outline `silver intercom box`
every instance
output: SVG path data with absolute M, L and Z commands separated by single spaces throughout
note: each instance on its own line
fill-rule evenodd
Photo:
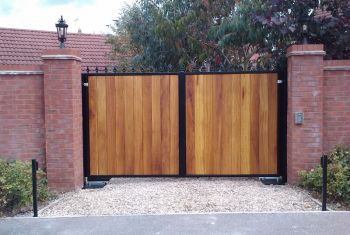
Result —
M 302 112 L 295 112 L 295 124 L 299 125 L 303 124 L 304 120 L 304 113 Z

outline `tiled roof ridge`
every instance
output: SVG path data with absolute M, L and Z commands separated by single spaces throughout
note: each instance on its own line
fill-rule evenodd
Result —
M 43 30 L 33 29 L 28 29 L 10 28 L 0 26 L 0 30 L 18 31 L 23 31 L 40 33 L 52 33 L 56 34 L 58 32 L 54 31 Z M 105 36 L 108 34 L 96 33 L 86 33 L 80 32 L 82 33 L 74 32 L 70 32 L 68 27 L 68 31 L 67 35 L 71 34 L 76 35 L 80 35 L 89 36 L 87 35 L 96 36 Z
M 55 31 L 51 31 L 26 29 L 20 29 L 0 27 L 0 65 L 31 64 L 40 64 L 42 52 L 46 49 L 57 48 L 58 44 L 57 36 Z M 69 48 L 80 49 L 82 60 L 82 66 L 104 66 L 116 63 L 109 55 L 112 50 L 112 46 L 106 42 L 106 34 L 69 33 L 68 31 L 66 46 Z

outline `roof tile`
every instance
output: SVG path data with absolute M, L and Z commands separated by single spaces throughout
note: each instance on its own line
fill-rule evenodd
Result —
M 44 49 L 53 49 L 57 48 L 59 43 L 58 41 L 56 32 L 33 30 L 16 29 L 6 28 L 0 28 L 0 65 L 19 64 L 42 64 L 41 56 Z M 69 48 L 79 49 L 81 52 L 82 62 L 82 66 L 103 66 L 115 64 L 108 56 L 111 51 L 111 46 L 106 43 L 106 36 L 101 34 L 68 33 L 67 36 L 66 47 Z

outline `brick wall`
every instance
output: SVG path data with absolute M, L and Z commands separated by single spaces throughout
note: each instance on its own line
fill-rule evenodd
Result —
M 83 187 L 83 169 L 82 165 L 83 161 L 82 146 L 82 104 L 81 81 L 81 60 L 79 51 L 72 49 L 57 49 L 45 51 L 43 56 L 44 86 L 45 112 L 46 148 L 46 157 L 47 175 L 50 188 L 60 191 L 68 191 L 77 189 Z
M 350 145 L 350 74 L 350 61 L 340 60 L 336 61 L 325 61 L 324 68 L 324 132 L 323 149 L 325 153 L 331 150 L 335 145 L 340 144 Z
M 71 49 L 46 50 L 42 65 L 0 65 L 0 158 L 30 160 L 35 158 L 39 161 L 40 167 L 46 170 L 50 189 L 57 191 L 70 191 L 83 187 L 83 164 L 82 141 L 82 111 L 81 76 L 81 61 L 79 51 Z
M 29 160 L 34 158 L 38 160 L 41 167 L 45 167 L 44 109 L 43 90 L 43 74 L 35 74 L 25 75 L 22 73 L 10 75 L 3 72 L 8 71 L 36 71 L 40 71 L 40 66 L 33 66 L 23 65 L 21 66 L 1 66 L 0 71 L 4 73 L 0 75 L 0 156 L 3 158 Z
M 337 144 L 350 145 L 350 94 L 349 90 L 350 84 L 350 61 L 333 60 L 325 61 L 323 59 L 324 54 L 323 45 L 293 45 L 288 50 L 288 102 L 287 125 L 287 181 L 290 183 L 295 183 L 299 181 L 298 172 L 302 170 L 307 170 L 312 168 L 320 162 L 320 158 L 323 154 L 327 153 Z M 305 117 L 304 123 L 301 125 L 294 124 L 294 116 L 295 112 L 303 112 Z
M 46 51 L 43 60 L 43 65 L 14 65 L 0 66 L 0 156 L 15 159 L 28 159 L 36 158 L 47 171 L 50 188 L 59 191 L 68 191 L 82 187 L 83 181 L 81 82 L 81 72 L 79 52 L 75 50 L 65 49 Z M 324 52 L 322 45 L 294 45 L 288 49 L 288 102 L 287 125 L 287 174 L 289 183 L 296 183 L 298 179 L 298 171 L 305 169 L 310 169 L 318 163 L 322 154 L 327 152 L 337 144 L 350 144 L 350 61 L 323 61 Z M 305 116 L 304 124 L 300 125 L 294 124 L 294 112 L 303 112 Z
M 323 136 L 323 114 L 323 55 L 325 54 L 323 50 L 323 45 L 293 45 L 288 50 L 288 101 L 287 124 L 287 179 L 289 183 L 296 183 L 298 180 L 298 170 L 311 168 L 318 162 L 323 150 L 322 140 Z M 294 114 L 297 112 L 304 112 L 304 123 L 301 125 L 294 124 Z

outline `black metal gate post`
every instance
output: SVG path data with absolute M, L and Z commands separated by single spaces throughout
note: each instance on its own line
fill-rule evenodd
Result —
M 287 145 L 287 92 L 288 94 L 287 85 L 288 85 L 287 80 L 287 63 L 286 61 L 280 65 L 278 69 L 278 87 L 277 85 L 278 93 L 278 111 L 277 126 L 278 130 L 277 133 L 278 138 L 277 143 L 277 152 L 278 160 L 277 158 L 278 168 L 278 175 L 283 178 L 281 184 L 285 184 L 287 180 L 287 151 L 286 153 Z
M 178 81 L 178 89 L 179 109 L 178 108 L 179 115 L 179 175 L 181 176 L 185 176 L 186 174 L 186 83 L 185 74 L 184 72 L 180 72 L 178 76 L 179 80 Z
M 83 125 L 83 160 L 84 180 L 84 186 L 87 178 L 90 174 L 89 161 L 89 100 L 88 79 L 88 74 L 82 74 L 82 105 Z
M 327 165 L 328 157 L 327 155 L 323 155 L 321 158 L 322 174 L 322 211 L 327 211 L 327 205 L 326 207 L 327 201 Z
M 33 205 L 33 217 L 38 217 L 37 199 L 37 178 L 38 162 L 34 159 L 32 159 L 32 187 Z

